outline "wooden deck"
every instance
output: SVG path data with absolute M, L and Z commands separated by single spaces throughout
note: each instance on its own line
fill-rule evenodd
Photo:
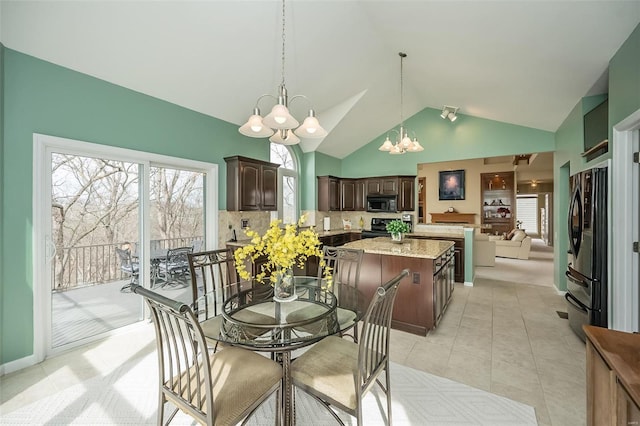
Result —
M 142 320 L 142 298 L 134 293 L 120 291 L 122 287 L 129 283 L 129 279 L 109 283 L 85 287 L 59 292 L 52 293 L 52 343 L 54 348 L 89 337 L 104 333 Z M 154 291 L 172 299 L 179 300 L 191 304 L 191 294 L 190 281 L 174 285 L 157 286 Z

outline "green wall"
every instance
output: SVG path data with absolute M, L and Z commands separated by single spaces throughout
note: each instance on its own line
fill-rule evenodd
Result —
M 3 159 L 2 164 L 3 180 L 12 184 L 3 186 L 2 203 L 11 208 L 2 208 L 1 226 L 4 231 L 2 242 L 2 263 L 12 268 L 2 270 L 2 305 L 1 346 L 0 363 L 5 363 L 31 354 L 33 350 L 32 251 L 32 203 L 31 199 L 32 177 L 32 134 L 35 132 L 84 141 L 215 163 L 219 164 L 219 209 L 226 209 L 226 169 L 223 156 L 241 155 L 269 160 L 269 142 L 240 136 L 235 125 L 106 82 L 8 49 L 3 49 L 2 78 L 4 108 Z
M 569 199 L 569 176 L 610 158 L 612 154 L 612 127 L 640 108 L 640 26 L 639 24 L 610 61 L 609 66 L 609 152 L 587 163 L 581 155 L 584 150 L 583 137 L 583 115 L 603 100 L 607 96 L 596 96 L 586 97 L 577 103 L 555 134 L 556 151 L 554 161 L 554 224 L 555 233 L 554 238 L 556 255 L 554 260 L 556 280 L 560 290 L 566 290 L 566 281 L 564 274 L 567 264 L 568 235 L 565 231 Z M 614 191 L 611 195 L 612 199 L 617 195 Z M 615 233 L 611 238 L 615 240 Z
M 5 49 L 4 45 L 0 42 L 0 242 L 5 240 L 3 231 L 4 227 L 1 218 L 4 213 L 3 201 L 4 197 L 4 138 L 4 61 Z M 6 324 L 10 320 L 4 316 L 3 302 L 5 299 L 4 294 L 3 275 L 4 267 L 3 244 L 0 243 L 0 324 Z M 3 343 L 0 337 L 0 364 L 2 363 Z
M 440 117 L 440 111 L 428 107 L 405 121 L 406 127 L 415 132 L 425 151 L 417 153 L 409 153 L 402 155 L 389 155 L 378 150 L 386 136 L 386 132 L 342 160 L 342 177 L 360 177 L 370 175 L 374 175 L 417 174 L 417 164 L 517 154 L 554 151 L 554 136 L 551 132 L 458 114 L 458 119 L 453 123 Z
M 638 25 L 630 36 L 616 53 L 610 62 L 609 73 L 609 119 L 610 127 L 609 136 L 610 142 L 612 139 L 612 132 L 611 128 L 625 118 L 640 108 L 640 25 Z

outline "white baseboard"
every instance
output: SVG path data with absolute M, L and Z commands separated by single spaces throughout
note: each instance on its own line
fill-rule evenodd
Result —
M 36 358 L 34 354 L 0 365 L 0 376 L 4 376 L 4 375 L 32 366 L 36 364 Z
M 469 282 L 465 281 L 464 284 L 464 286 L 471 287 L 473 287 L 474 286 L 473 282 Z

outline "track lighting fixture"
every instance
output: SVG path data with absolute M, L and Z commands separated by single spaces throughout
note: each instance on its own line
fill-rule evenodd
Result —
M 447 118 L 452 122 L 454 122 L 457 118 L 457 112 L 459 109 L 459 107 L 449 106 L 444 106 L 442 112 L 439 116 L 443 119 L 447 119 Z

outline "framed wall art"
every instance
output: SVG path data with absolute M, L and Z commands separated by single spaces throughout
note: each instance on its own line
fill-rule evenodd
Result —
M 439 171 L 439 200 L 465 200 L 465 170 L 455 170 L 453 171 Z

